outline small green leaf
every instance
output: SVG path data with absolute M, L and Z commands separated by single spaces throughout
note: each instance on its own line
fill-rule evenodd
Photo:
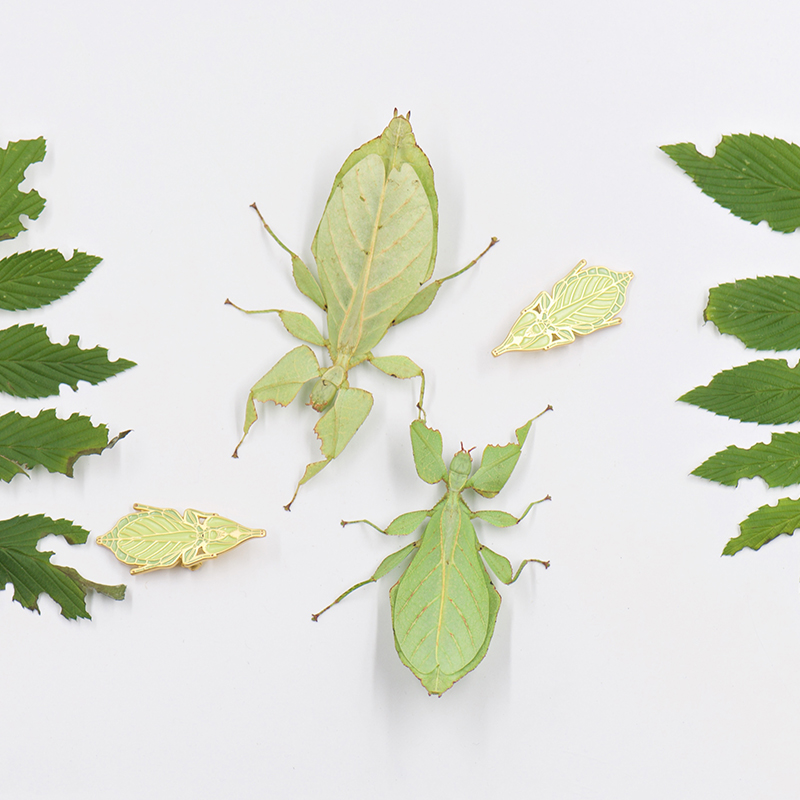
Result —
M 747 517 L 740 525 L 741 535 L 728 541 L 723 551 L 723 555 L 732 555 L 746 547 L 756 550 L 781 534 L 792 534 L 800 525 L 800 500 L 795 500 L 788 498 L 782 498 L 776 506 L 765 505 L 761 507 Z
M 702 191 L 737 216 L 756 225 L 764 219 L 773 230 L 784 232 L 794 231 L 800 224 L 800 147 L 782 140 L 755 134 L 735 134 L 723 137 L 713 157 L 706 157 L 699 153 L 693 143 L 683 143 L 661 147 L 693 180 Z
M 747 422 L 755 422 L 761 424 L 784 424 L 800 421 L 800 365 L 790 368 L 785 360 L 773 359 L 764 359 L 717 373 L 707 386 L 697 387 L 680 397 L 679 401 L 690 403 L 720 415 Z
M 740 339 L 747 347 L 758 350 L 787 350 L 800 348 L 800 279 L 793 276 L 772 276 L 740 280 L 710 289 L 709 302 L 704 314 L 705 319 L 714 323 L 721 333 L 733 335 Z
M 741 479 L 760 477 L 771 487 L 784 487 L 800 483 L 800 433 L 794 432 L 772 434 L 770 444 L 759 443 L 748 449 L 730 446 L 712 456 L 694 470 L 691 474 L 726 485 L 736 486 Z
M 85 603 L 87 590 L 99 591 L 115 599 L 123 599 L 125 586 L 108 586 L 88 581 L 73 569 L 49 563 L 53 552 L 40 552 L 36 546 L 39 540 L 51 534 L 62 536 L 69 544 L 83 544 L 89 535 L 87 531 L 65 519 L 54 520 L 42 515 L 28 516 L 24 515 L 0 521 L 0 588 L 10 582 L 15 588 L 13 599 L 28 609 L 38 611 L 38 596 L 43 593 L 47 594 L 62 608 L 61 614 L 69 619 L 90 618 Z
M 60 384 L 66 384 L 76 391 L 78 381 L 83 380 L 95 385 L 135 365 L 133 362 L 122 359 L 112 362 L 108 360 L 106 348 L 98 347 L 82 351 L 77 344 L 79 336 L 70 336 L 67 346 L 50 342 L 45 327 L 29 325 L 15 326 L 0 331 L 0 391 L 19 397 L 44 397 L 58 394 Z
M 24 140 L 10 143 L 6 149 L 0 148 L 0 241 L 13 238 L 26 229 L 20 222 L 20 215 L 24 214 L 30 219 L 37 219 L 46 204 L 44 200 L 34 189 L 24 194 L 17 188 L 24 178 L 24 172 L 30 164 L 42 161 L 46 153 L 45 139 L 41 137 L 35 140 Z
M 46 305 L 74 290 L 102 259 L 76 251 L 68 261 L 58 250 L 39 250 L 14 254 L 0 260 L 0 308 L 8 311 L 38 308 Z
M 109 442 L 107 426 L 103 425 L 93 426 L 90 419 L 76 413 L 67 419 L 59 419 L 52 408 L 40 412 L 36 418 L 25 417 L 15 412 L 11 412 L 0 417 L 0 480 L 8 482 L 17 474 L 27 474 L 26 470 L 39 465 L 43 466 L 51 473 L 61 473 L 73 478 L 74 463 L 81 456 L 100 453 L 128 434 L 128 430 Z
M 434 484 L 444 479 L 447 474 L 447 468 L 442 457 L 443 447 L 441 433 L 437 430 L 429 428 L 420 420 L 415 420 L 410 427 L 413 456 L 417 473 L 422 480 L 430 484 Z

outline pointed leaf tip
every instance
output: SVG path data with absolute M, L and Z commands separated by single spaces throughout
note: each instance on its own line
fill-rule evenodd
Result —
M 800 147 L 784 140 L 756 134 L 735 134 L 723 136 L 712 158 L 701 155 L 693 143 L 665 145 L 660 148 L 675 161 L 704 193 L 735 215 L 755 225 L 765 220 L 772 229 L 781 232 L 791 232 L 800 226 Z

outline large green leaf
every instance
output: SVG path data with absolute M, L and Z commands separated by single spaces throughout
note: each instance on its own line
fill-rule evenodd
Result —
M 58 394 L 60 384 L 67 384 L 76 391 L 78 381 L 83 380 L 95 385 L 135 365 L 133 362 L 122 359 L 112 362 L 108 360 L 107 349 L 100 347 L 82 351 L 77 344 L 79 336 L 70 336 L 67 346 L 50 342 L 45 327 L 29 325 L 13 326 L 0 332 L 0 391 L 18 397 L 43 397 Z
M 46 149 L 44 137 L 33 140 L 26 140 L 9 143 L 6 149 L 0 148 L 0 240 L 12 239 L 25 229 L 19 218 L 22 213 L 32 219 L 37 219 L 44 207 L 45 201 L 34 189 L 24 194 L 17 188 L 24 178 L 24 172 L 29 165 L 44 158 Z
M 781 140 L 755 134 L 735 134 L 723 137 L 713 157 L 706 157 L 699 153 L 693 143 L 683 143 L 661 147 L 693 180 L 701 190 L 737 216 L 754 224 L 766 220 L 772 229 L 783 232 L 791 232 L 800 226 L 800 146 Z
M 74 250 L 73 256 L 68 260 L 57 250 L 38 250 L 14 254 L 0 260 L 0 308 L 11 311 L 15 310 L 39 308 L 69 293 L 88 276 L 91 271 L 103 259 Z
M 694 470 L 691 474 L 734 487 L 742 479 L 760 477 L 771 487 L 784 487 L 800 483 L 800 433 L 794 432 L 772 434 L 772 439 L 768 444 L 759 443 L 748 449 L 730 446 L 712 456 Z
M 84 578 L 74 569 L 49 563 L 53 552 L 40 552 L 36 547 L 38 541 L 51 534 L 62 536 L 69 544 L 80 544 L 86 541 L 89 532 L 65 519 L 54 520 L 42 515 L 29 516 L 24 515 L 0 521 L 0 588 L 11 582 L 14 587 L 14 599 L 26 608 L 39 611 L 37 599 L 42 593 L 49 595 L 61 608 L 62 615 L 67 618 L 91 618 L 86 609 L 85 600 L 87 591 L 93 590 L 118 600 L 124 599 L 125 585 L 110 586 L 95 583 Z
M 51 472 L 64 474 L 72 478 L 75 461 L 83 455 L 98 454 L 111 447 L 120 439 L 127 435 L 127 430 L 109 442 L 107 426 L 103 425 L 93 426 L 90 419 L 75 413 L 67 419 L 57 419 L 55 410 L 47 409 L 40 412 L 36 418 L 25 417 L 15 412 L 11 412 L 0 417 L 0 480 L 8 482 L 17 474 L 27 474 L 26 470 L 41 465 Z
M 707 386 L 696 387 L 678 399 L 695 405 L 720 415 L 743 421 L 764 424 L 782 424 L 800 421 L 800 364 L 791 369 L 785 360 L 765 359 L 726 370 L 717 374 Z
M 762 506 L 746 518 L 740 525 L 741 535 L 728 541 L 723 551 L 723 555 L 732 555 L 746 547 L 756 550 L 781 534 L 792 534 L 800 525 L 800 500 L 795 500 L 788 498 L 782 498 L 776 506 Z
M 739 280 L 712 288 L 709 293 L 709 302 L 704 314 L 706 320 L 712 321 L 721 332 L 738 337 L 748 348 L 759 350 L 786 350 L 800 348 L 800 278 L 789 276 L 765 276 L 752 279 Z

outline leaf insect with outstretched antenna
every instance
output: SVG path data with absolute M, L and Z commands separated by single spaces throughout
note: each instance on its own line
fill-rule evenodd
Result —
M 351 587 L 326 608 L 312 616 L 313 621 L 352 592 L 385 576 L 413 554 L 412 560 L 390 592 L 395 645 L 401 661 L 413 672 L 430 694 L 440 695 L 480 663 L 488 649 L 494 629 L 501 599 L 490 578 L 487 565 L 503 584 L 515 583 L 526 564 L 534 562 L 549 567 L 549 562 L 526 558 L 514 573 L 509 560 L 479 542 L 473 524 L 476 518 L 498 527 L 510 527 L 522 521 L 534 505 L 551 497 L 530 503 L 520 517 L 496 510 L 471 511 L 462 497 L 464 491 L 470 489 L 485 497 L 494 497 L 500 492 L 513 472 L 535 417 L 516 431 L 517 441 L 504 446 L 489 445 L 485 448 L 478 469 L 472 474 L 472 456 L 463 446 L 454 456 L 448 469 L 442 459 L 442 435 L 418 419 L 411 424 L 411 439 L 416 470 L 420 478 L 428 483 L 444 482 L 445 494 L 432 509 L 403 513 L 383 529 L 367 520 L 343 521 L 342 526 L 362 521 L 386 535 L 409 535 L 428 520 L 421 538 L 385 558 L 371 577 Z

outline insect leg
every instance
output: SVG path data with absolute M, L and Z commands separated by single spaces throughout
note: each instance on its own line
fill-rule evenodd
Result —
M 380 579 L 402 563 L 413 550 L 418 546 L 419 542 L 413 542 L 400 550 L 391 554 L 384 559 L 370 578 L 364 581 L 358 583 L 348 589 L 327 606 L 319 612 L 312 614 L 312 621 L 316 622 L 323 613 L 338 603 L 355 590 Z
M 370 353 L 367 357 L 367 361 L 375 367 L 389 376 L 401 379 L 406 379 L 420 376 L 421 382 L 420 394 L 417 407 L 420 413 L 420 418 L 424 418 L 423 402 L 425 387 L 425 379 L 423 371 L 418 365 L 406 356 L 390 356 L 378 357 L 374 356 Z
M 517 579 L 526 565 L 530 563 L 538 563 L 543 565 L 546 569 L 550 567 L 550 563 L 551 562 L 537 559 L 524 559 L 521 563 L 517 571 L 509 583 L 510 584 L 514 583 Z
M 474 259 L 468 265 L 446 277 L 434 281 L 421 288 L 408 304 L 398 315 L 391 324 L 395 325 L 411 317 L 421 314 L 429 308 L 443 283 L 462 274 L 477 264 L 488 251 L 500 240 L 493 236 L 488 246 Z
M 549 568 L 550 562 L 537 559 L 527 559 L 522 562 L 516 573 L 512 573 L 512 568 L 508 559 L 504 556 L 500 555 L 484 545 L 480 545 L 479 550 L 484 560 L 500 581 L 507 585 L 514 583 L 517 579 L 525 566 L 529 563 L 539 563 Z
M 509 527 L 519 524 L 527 515 L 533 506 L 551 499 L 549 495 L 539 500 L 531 502 L 520 517 L 515 517 L 507 512 L 490 510 L 481 510 L 471 513 L 471 519 L 479 518 L 496 527 Z
M 399 516 L 388 525 L 386 529 L 382 529 L 368 520 L 363 520 L 341 521 L 342 526 L 358 523 L 363 523 L 386 535 L 407 535 L 413 532 L 423 523 L 425 519 L 432 515 L 433 509 L 410 512 L 406 513 Z
M 256 211 L 265 229 L 278 245 L 291 256 L 294 280 L 299 290 L 323 310 L 327 310 L 327 303 L 317 280 L 302 260 L 278 238 L 264 219 L 255 202 L 250 206 Z

